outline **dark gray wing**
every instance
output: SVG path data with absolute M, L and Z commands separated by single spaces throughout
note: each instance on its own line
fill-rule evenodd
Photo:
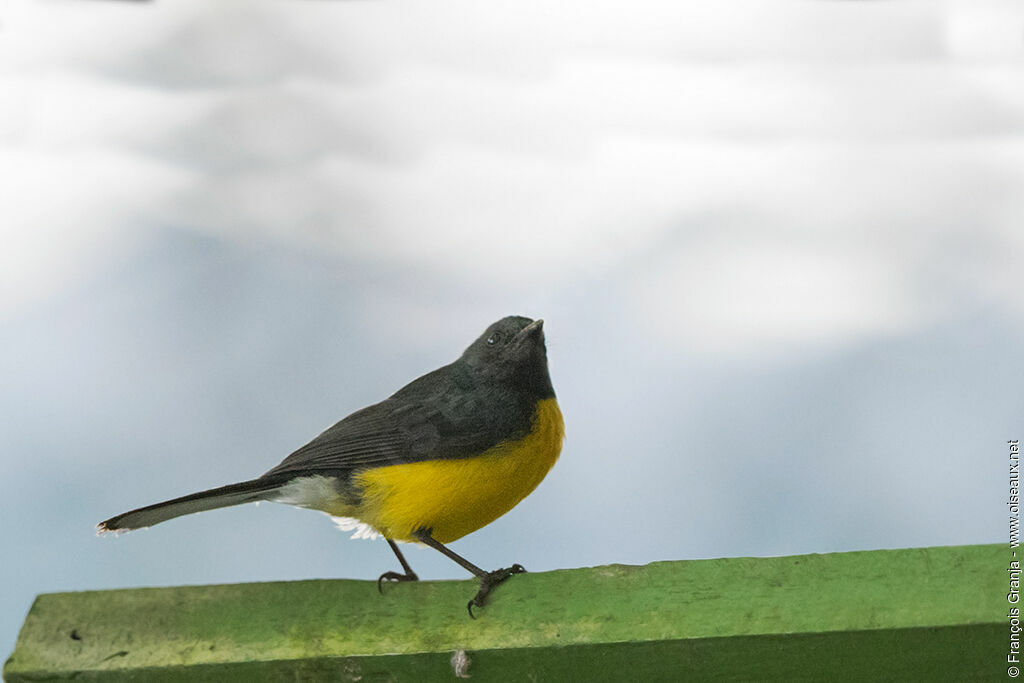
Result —
M 407 462 L 416 451 L 430 451 L 432 439 L 429 420 L 421 420 L 424 424 L 418 429 L 399 414 L 386 401 L 363 409 L 343 419 L 291 454 L 264 476 L 268 477 L 281 474 L 307 474 L 315 472 L 336 472 Z
M 467 387 L 453 368 L 447 366 L 415 381 L 384 401 L 351 414 L 290 455 L 263 477 L 321 474 L 344 475 L 354 470 L 435 459 L 454 459 L 471 457 L 529 427 L 529 422 L 523 420 L 523 411 L 508 409 L 518 401 L 478 387 Z

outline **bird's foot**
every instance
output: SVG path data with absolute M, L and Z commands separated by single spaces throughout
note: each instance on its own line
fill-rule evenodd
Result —
M 512 575 L 526 572 L 526 570 L 522 565 L 514 564 L 511 567 L 494 570 L 483 575 L 480 580 L 480 587 L 475 597 L 467 603 L 467 607 L 470 617 L 475 618 L 472 607 L 483 607 L 486 603 L 486 598 L 493 588 L 505 581 Z
M 400 573 L 392 571 L 388 571 L 381 574 L 378 578 L 377 583 L 379 592 L 383 594 L 382 585 L 383 581 L 405 582 L 410 581 L 419 581 L 418 577 L 414 572 Z

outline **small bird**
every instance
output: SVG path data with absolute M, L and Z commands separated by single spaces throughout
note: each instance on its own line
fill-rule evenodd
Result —
M 383 572 L 376 582 L 418 580 L 395 541 L 425 544 L 447 556 L 481 580 L 479 590 L 466 606 L 472 618 L 474 606 L 483 607 L 491 590 L 514 574 L 526 571 L 520 564 L 487 572 L 445 546 L 501 517 L 535 489 L 558 459 L 564 438 L 564 424 L 549 374 L 542 320 L 510 315 L 494 323 L 453 362 L 414 380 L 388 398 L 345 417 L 258 478 L 188 495 L 123 513 L 98 524 L 98 533 L 126 531 L 146 527 L 183 515 L 257 501 L 279 502 L 355 519 L 384 536 L 404 570 Z

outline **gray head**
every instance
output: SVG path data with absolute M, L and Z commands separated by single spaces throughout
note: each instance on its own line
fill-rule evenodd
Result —
M 553 397 L 554 393 L 548 372 L 543 320 L 534 320 L 521 316 L 508 316 L 490 325 L 481 336 L 466 349 L 461 358 L 479 375 L 489 380 L 512 384 L 538 393 L 540 397 Z

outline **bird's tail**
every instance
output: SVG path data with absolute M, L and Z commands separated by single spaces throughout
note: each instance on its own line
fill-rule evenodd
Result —
M 261 478 L 196 493 L 126 512 L 97 524 L 97 534 L 126 531 L 150 526 L 180 516 L 203 511 L 274 498 L 272 494 L 285 483 L 278 479 Z

